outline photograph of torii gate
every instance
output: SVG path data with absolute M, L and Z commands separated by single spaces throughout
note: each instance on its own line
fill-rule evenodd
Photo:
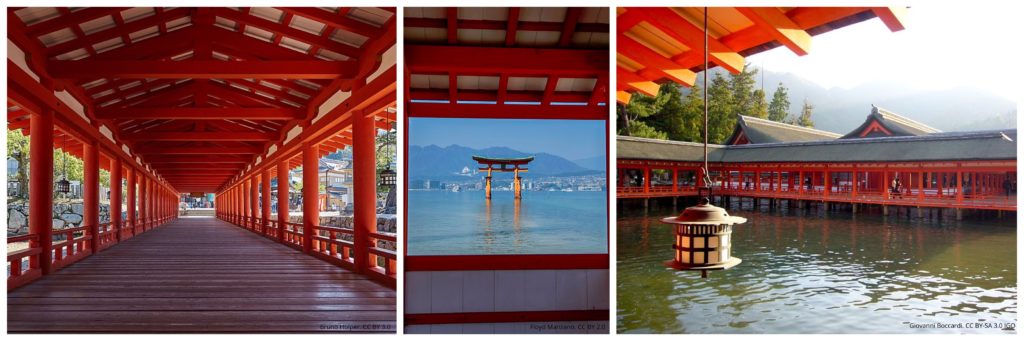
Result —
M 1016 273 L 1017 151 L 1015 85 L 1020 80 L 973 68 L 978 46 L 986 46 L 983 54 L 1014 65 L 1017 54 L 986 32 L 1020 31 L 1010 10 L 987 6 L 924 5 L 907 8 L 795 7 L 628 7 L 616 9 L 617 189 L 617 332 L 631 333 L 1016 333 L 1017 281 Z M 956 68 L 956 77 L 939 70 Z
M 251 8 L 183 7 L 16 7 L 7 9 L 8 281 L 7 330 L 13 333 L 306 332 L 396 332 L 396 61 L 396 9 L 392 7 L 255 7 Z
M 498 334 L 543 333 L 608 334 L 610 330 L 609 275 L 609 66 L 609 11 L 608 7 L 404 7 L 404 156 L 405 210 L 403 250 L 404 278 L 404 332 L 410 334 Z

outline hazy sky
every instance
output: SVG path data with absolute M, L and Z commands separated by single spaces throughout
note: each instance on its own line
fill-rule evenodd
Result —
M 748 60 L 751 65 L 777 72 L 790 72 L 826 87 L 852 87 L 871 81 L 892 81 L 918 88 L 941 89 L 964 85 L 977 86 L 1013 100 L 1020 100 L 1021 61 L 1022 33 L 1024 33 L 1024 18 L 1011 0 L 1005 7 L 985 3 L 931 4 L 922 2 L 909 8 L 904 31 L 892 32 L 877 18 L 872 19 L 813 37 L 810 53 L 800 58 L 784 46 L 752 56 Z
M 534 153 L 543 152 L 553 154 L 570 160 L 574 160 L 605 155 L 605 146 L 606 128 L 603 121 L 570 120 L 487 119 L 457 119 L 411 118 L 407 137 L 409 146 L 425 146 L 433 144 L 443 147 L 455 144 L 476 149 L 492 147 L 506 147 L 525 152 Z

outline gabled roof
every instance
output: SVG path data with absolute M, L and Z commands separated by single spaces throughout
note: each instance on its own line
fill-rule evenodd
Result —
M 790 142 L 821 141 L 836 139 L 843 135 L 830 132 L 783 123 L 749 116 L 740 115 L 733 133 L 726 144 L 730 145 Z
M 716 162 L 876 162 L 925 161 L 1006 160 L 1016 160 L 1016 129 L 942 133 L 917 136 L 885 137 L 823 141 L 755 144 L 734 146 L 709 145 L 709 162 Z M 697 143 L 670 141 L 619 136 L 617 140 L 617 158 L 622 159 L 636 159 L 689 162 L 702 161 L 702 145 Z
M 942 132 L 937 129 L 873 105 L 871 114 L 867 118 L 863 124 L 849 133 L 841 137 L 841 139 L 892 136 L 918 136 Z

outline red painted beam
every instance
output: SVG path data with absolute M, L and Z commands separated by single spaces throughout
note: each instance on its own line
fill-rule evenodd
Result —
M 374 38 L 379 36 L 384 33 L 384 29 L 378 28 L 368 24 L 360 22 L 340 13 L 333 13 L 318 8 L 306 7 L 276 7 L 280 10 L 290 13 L 313 19 L 334 28 L 358 34 L 365 37 Z M 343 11 L 347 9 L 342 8 Z
M 501 30 L 506 30 L 508 26 L 508 20 L 482 20 L 460 19 L 457 24 L 460 29 Z M 564 26 L 564 22 L 552 22 L 524 21 L 520 20 L 517 24 L 517 31 L 542 31 L 561 32 Z M 447 19 L 443 18 L 404 18 L 404 27 L 431 28 L 447 28 Z M 610 30 L 610 25 L 606 23 L 577 23 L 575 30 L 577 32 L 585 32 L 608 33 Z
M 470 74 L 494 74 L 505 73 L 513 76 L 520 75 L 556 75 L 562 77 L 597 77 L 608 72 L 609 60 L 607 51 L 597 50 L 546 49 L 530 48 L 418 45 L 409 45 L 405 47 L 406 65 L 413 74 L 438 74 L 445 73 Z
M 217 78 L 230 79 L 241 78 L 264 79 L 327 79 L 348 78 L 355 75 L 357 63 L 353 61 L 229 61 L 211 60 L 159 61 L 106 61 L 88 60 L 66 61 L 53 60 L 48 62 L 48 71 L 52 77 L 60 79 L 91 78 L 145 78 L 202 79 Z
M 257 146 L 243 147 L 219 147 L 213 146 L 191 147 L 175 147 L 153 146 L 140 146 L 133 149 L 136 154 L 159 154 L 163 155 L 176 154 L 195 154 L 199 155 L 218 154 L 229 154 L 233 155 L 242 154 L 259 154 L 263 152 L 263 148 Z M 200 160 L 204 157 L 196 157 Z
M 247 163 L 253 160 L 253 157 L 249 156 L 228 156 L 224 155 L 200 157 L 191 156 L 169 155 L 153 155 L 145 157 L 145 159 L 149 164 L 166 164 L 195 163 L 207 164 L 205 163 Z
M 408 104 L 406 112 L 409 117 L 463 118 L 527 119 L 569 119 L 606 120 L 608 116 L 608 106 L 580 105 L 514 105 L 506 104 L 501 106 L 490 104 L 466 104 L 432 103 L 413 102 Z
M 150 108 L 123 108 L 100 111 L 96 113 L 97 117 L 103 119 L 176 119 L 209 120 L 241 119 L 256 120 L 287 120 L 303 118 L 305 114 L 304 110 L 281 108 L 207 108 L 185 107 L 163 108 Z
M 141 133 L 124 134 L 121 136 L 122 140 L 135 141 L 272 141 L 278 139 L 278 133 L 232 132 L 139 132 Z

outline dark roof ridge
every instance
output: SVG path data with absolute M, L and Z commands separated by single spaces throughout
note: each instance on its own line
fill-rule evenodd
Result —
M 939 133 L 926 135 L 914 136 L 893 136 L 850 139 L 842 139 L 823 141 L 789 142 L 775 143 L 752 144 L 728 146 L 730 148 L 748 148 L 769 147 L 792 146 L 826 145 L 835 144 L 856 144 L 869 143 L 902 142 L 934 141 L 967 139 L 990 138 L 1002 138 L 1013 143 L 1015 141 L 1003 132 L 1011 130 L 1002 130 L 978 131 Z
M 927 133 L 936 133 L 942 131 L 938 129 L 925 124 L 877 106 L 872 103 L 872 115 L 876 115 L 885 120 L 889 120 L 918 129 Z
M 745 125 L 747 120 L 753 120 L 753 122 L 770 125 L 781 128 L 791 129 L 814 134 L 837 138 L 842 136 L 842 134 L 811 128 L 794 125 L 786 123 L 773 121 L 745 115 L 739 115 Z

